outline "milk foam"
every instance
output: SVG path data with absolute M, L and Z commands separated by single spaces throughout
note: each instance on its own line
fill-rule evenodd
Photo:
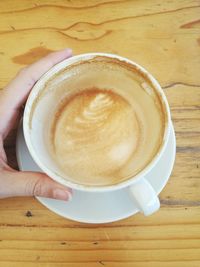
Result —
M 126 66 L 116 60 L 112 60 L 101 57 L 72 66 L 68 69 L 64 70 L 60 73 L 46 85 L 46 93 L 44 89 L 44 96 L 49 92 L 54 93 L 55 106 L 49 114 L 48 126 L 50 120 L 48 143 L 52 157 L 59 167 L 62 177 L 75 183 L 91 186 L 104 186 L 118 183 L 132 177 L 142 170 L 152 159 L 156 154 L 161 146 L 163 140 L 165 125 L 165 116 L 163 110 L 163 105 L 158 94 L 149 81 L 137 69 L 132 66 Z
M 122 97 L 112 91 L 93 88 L 83 91 L 66 100 L 61 109 L 54 128 L 53 140 L 54 144 L 54 151 L 57 160 L 64 171 L 69 174 L 91 182 L 99 185 L 105 183 L 115 175 L 115 173 L 127 163 L 137 148 L 139 140 L 139 135 L 140 131 L 136 115 L 131 105 Z

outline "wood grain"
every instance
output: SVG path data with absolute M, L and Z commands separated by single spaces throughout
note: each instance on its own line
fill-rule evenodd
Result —
M 106 1 L 101 0 L 85 1 L 44 0 L 16 1 L 0 1 L 0 88 L 2 89 L 17 72 L 22 67 L 33 62 L 51 51 L 71 46 L 76 54 L 95 51 L 116 53 L 134 60 L 149 70 L 161 83 L 170 104 L 177 141 L 177 150 L 176 161 L 170 181 L 160 195 L 162 207 L 155 215 L 146 218 L 140 214 L 124 220 L 110 224 L 98 225 L 88 225 L 70 221 L 60 217 L 45 208 L 33 198 L 17 198 L 0 200 L 0 266 L 27 266 L 58 267 L 62 266 L 78 267 L 82 266 L 151 267 L 200 267 L 200 74 L 200 2 L 196 0 L 186 1 L 170 0 L 166 1 L 156 0 L 149 1 L 121 0 Z M 11 165 L 17 168 L 15 153 L 15 132 L 6 140 L 6 149 Z

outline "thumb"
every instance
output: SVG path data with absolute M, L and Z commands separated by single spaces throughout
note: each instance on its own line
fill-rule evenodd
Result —
M 0 198 L 12 197 L 17 196 L 38 196 L 57 199 L 66 201 L 71 199 L 72 195 L 72 190 L 54 181 L 46 175 L 42 173 L 30 172 L 25 172 L 5 171 L 0 172 Z

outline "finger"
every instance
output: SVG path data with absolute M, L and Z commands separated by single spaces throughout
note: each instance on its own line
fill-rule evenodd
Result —
M 72 195 L 72 190 L 62 185 L 57 183 L 44 174 L 43 173 L 25 172 L 11 172 L 3 170 L 0 174 L 0 198 L 12 197 L 15 196 L 38 196 L 56 199 L 63 200 L 67 201 L 71 199 Z
M 51 68 L 51 67 L 72 55 L 72 53 L 71 49 L 66 49 L 59 51 L 48 54 L 47 56 L 36 62 L 26 67 L 20 71 L 14 80 L 10 82 L 3 92 L 5 92 L 4 97 L 7 100 L 11 100 L 6 104 L 9 104 L 9 109 L 14 109 L 18 108 L 22 105 L 26 98 L 32 87 L 41 76 Z
M 11 129 L 19 114 L 19 109 L 25 101 L 33 86 L 41 76 L 51 68 L 51 67 L 65 59 L 71 57 L 72 53 L 71 49 L 66 49 L 51 53 L 45 57 L 33 64 L 26 67 L 20 71 L 17 75 L 7 86 L 0 94 L 0 134 L 5 138 L 9 131 Z
M 0 167 L 1 165 L 1 161 L 6 162 L 7 162 L 7 158 L 3 145 L 3 141 L 1 137 L 0 138 Z

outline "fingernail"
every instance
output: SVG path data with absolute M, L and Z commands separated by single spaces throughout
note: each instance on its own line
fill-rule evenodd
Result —
M 61 200 L 70 201 L 72 198 L 72 194 L 69 192 L 65 190 L 58 188 L 57 188 L 53 190 L 53 198 Z
M 64 49 L 64 52 L 65 50 L 68 54 L 72 54 L 72 49 L 68 48 Z

